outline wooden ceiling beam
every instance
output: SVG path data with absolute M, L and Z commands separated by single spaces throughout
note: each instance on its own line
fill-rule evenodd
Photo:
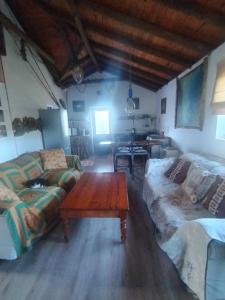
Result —
M 39 55 L 47 60 L 50 64 L 54 65 L 55 61 L 54 58 L 43 49 L 29 37 L 28 37 L 24 31 L 23 31 L 6 16 L 0 11 L 0 21 L 5 28 L 11 32 L 15 33 L 17 35 L 34 49 Z
M 157 49 L 151 46 L 144 45 L 139 42 L 136 40 L 128 36 L 123 35 L 120 33 L 115 33 L 107 31 L 93 24 L 88 24 L 86 21 L 87 32 L 89 36 L 89 41 L 90 39 L 92 43 L 93 42 L 95 41 L 95 34 L 98 34 L 103 37 L 112 40 L 112 42 L 116 42 L 131 49 L 142 52 L 144 55 L 148 54 L 157 57 L 166 61 L 169 62 L 179 65 L 183 67 L 188 67 L 193 64 L 194 61 L 192 60 L 179 55 L 180 54 L 172 54 L 167 51 L 161 49 Z
M 163 73 L 171 78 L 176 76 L 179 73 L 168 68 L 152 62 L 145 59 L 140 58 L 129 53 L 124 51 L 119 50 L 116 48 L 110 47 L 94 42 L 92 42 L 93 47 L 97 53 L 99 53 L 105 55 L 112 55 L 121 59 L 129 60 L 132 63 L 134 63 L 146 68 L 148 68 L 150 72 L 155 71 Z
M 71 10 L 71 13 L 74 20 L 75 25 L 77 28 L 80 34 L 82 40 L 87 50 L 87 51 L 91 58 L 98 71 L 100 71 L 100 68 L 94 53 L 87 37 L 81 21 L 79 15 L 78 10 L 74 1 L 75 0 L 68 0 L 67 2 Z
M 179 0 L 151 0 L 154 2 L 158 5 L 168 8 L 174 11 L 180 12 L 185 15 L 195 17 L 195 18 L 213 26 L 220 27 L 218 28 L 224 29 L 225 27 L 225 21 L 224 16 L 222 16 L 217 13 L 212 12 L 208 12 L 202 7 L 193 3 L 193 2 L 189 4 Z
M 90 10 L 105 16 L 106 18 L 110 18 L 124 25 L 124 24 L 132 28 L 137 29 L 143 32 L 147 32 L 152 35 L 174 43 L 189 48 L 190 46 L 193 47 L 202 54 L 208 53 L 213 47 L 204 42 L 198 41 L 190 37 L 181 34 L 176 32 L 169 31 L 157 25 L 143 21 L 139 19 L 135 18 L 119 12 L 88 0 L 82 0 L 79 5 L 79 9 L 82 10 L 82 8 L 88 7 Z
M 113 65 L 117 68 L 123 69 L 127 71 L 131 70 L 130 71 L 132 75 L 133 74 L 143 78 L 147 80 L 152 81 L 158 84 L 163 85 L 167 83 L 168 81 L 168 80 L 160 78 L 156 76 L 150 74 L 141 70 L 130 66 L 129 64 L 121 63 L 111 58 L 109 59 L 108 57 L 101 54 L 101 55 L 98 54 L 97 56 L 99 60 L 100 60 L 107 64 L 107 63 Z

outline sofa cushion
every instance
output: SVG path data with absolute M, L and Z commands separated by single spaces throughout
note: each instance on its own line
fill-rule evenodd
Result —
M 165 176 L 171 180 L 173 182 L 180 184 L 184 181 L 187 175 L 188 170 L 191 164 L 191 162 L 187 160 L 180 159 L 176 159 L 172 165 L 170 167 L 165 173 Z
M 26 180 L 30 180 L 38 177 L 42 174 L 43 170 L 40 163 L 40 160 L 37 158 L 34 157 L 36 156 L 28 153 L 20 156 L 16 159 L 12 161 L 18 166 L 18 167 L 21 171 L 26 179 Z
M 40 152 L 41 157 L 43 165 L 44 170 L 50 170 L 64 168 L 64 169 L 68 168 L 68 166 L 66 160 L 65 154 L 63 149 L 56 149 L 52 150 L 44 150 Z
M 47 187 L 43 188 L 28 188 L 21 190 L 18 194 L 22 202 L 26 203 L 27 207 L 36 207 L 42 214 L 44 218 L 46 224 L 51 224 L 51 223 L 56 221 L 59 216 L 59 207 L 66 194 L 64 190 L 58 187 Z
M 216 178 L 215 182 L 212 185 L 207 195 L 204 200 L 203 204 L 205 208 L 206 208 L 214 215 L 221 218 L 225 218 L 225 178 L 218 175 Z
M 78 179 L 79 181 L 80 176 L 80 172 L 76 170 L 72 169 L 59 169 L 55 170 L 45 170 L 41 177 L 47 180 L 49 184 L 54 186 L 58 186 L 62 188 L 66 191 L 70 191 L 75 184 Z
M 188 195 L 193 203 L 196 203 L 202 200 L 206 195 L 210 187 L 213 183 L 215 180 L 216 176 L 212 174 L 208 171 L 200 167 L 194 163 L 192 163 L 188 171 L 187 176 L 185 180 L 182 184 L 182 187 L 184 190 Z
M 18 190 L 22 189 L 24 187 L 23 184 L 26 180 L 26 179 L 23 172 L 22 171 L 15 163 L 11 162 L 8 162 L 0 164 L 0 184 L 3 184 L 10 189 L 15 190 L 15 191 Z

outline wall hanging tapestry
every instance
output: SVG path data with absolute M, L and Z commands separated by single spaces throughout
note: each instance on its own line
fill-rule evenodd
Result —
M 182 77 L 177 79 L 177 94 L 176 111 L 175 128 L 189 128 L 202 129 L 203 123 L 204 94 L 207 66 L 207 60 L 204 60 L 204 62 L 193 70 L 187 74 Z
M 29 133 L 29 132 L 37 130 L 41 130 L 40 123 L 40 119 L 36 119 L 32 117 L 25 117 L 21 119 L 19 118 L 15 118 L 12 123 L 13 131 L 15 136 L 20 136 L 26 134 L 24 133 Z

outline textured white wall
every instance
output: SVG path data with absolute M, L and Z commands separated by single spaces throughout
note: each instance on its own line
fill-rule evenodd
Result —
M 125 133 L 129 132 L 133 126 L 131 120 L 119 120 L 119 116 L 126 116 L 125 110 L 126 100 L 128 96 L 128 89 L 129 83 L 126 81 L 118 81 L 114 82 L 104 82 L 95 84 L 81 85 L 79 90 L 74 86 L 68 90 L 68 109 L 69 121 L 74 120 L 79 120 L 86 119 L 85 126 L 90 128 L 91 113 L 91 109 L 95 107 L 101 107 L 108 108 L 111 112 L 111 127 L 113 133 Z M 142 87 L 132 84 L 133 92 L 133 97 L 139 97 L 140 105 L 140 109 L 136 110 L 134 114 L 149 114 L 156 115 L 157 110 L 156 99 L 156 94 Z M 72 107 L 72 101 L 83 100 L 85 101 L 85 113 L 74 113 Z M 134 126 L 138 132 L 144 132 L 149 130 L 149 128 L 144 128 L 145 122 L 142 120 L 135 120 Z M 106 73 L 101 73 L 99 77 L 114 77 Z M 83 125 L 83 122 L 79 123 Z M 79 92 L 80 90 L 84 92 Z
M 18 38 L 5 30 L 4 31 L 6 46 L 7 56 L 1 58 L 2 60 L 5 76 L 9 99 L 10 109 L 11 109 L 12 119 L 19 117 L 19 118 L 27 116 L 38 118 L 38 109 L 44 109 L 49 105 L 55 106 L 51 98 L 36 78 L 33 72 L 30 68 L 27 62 L 23 61 L 16 46 L 15 41 L 16 39 L 18 43 Z M 0 162 L 10 159 L 24 152 L 29 151 L 38 150 L 43 148 L 41 133 L 37 131 L 32 132 L 19 137 L 14 138 L 11 123 L 4 85 L 0 83 L 0 91 L 2 100 L 5 108 L 8 137 L 0 138 Z M 39 65 L 56 97 L 64 99 L 66 94 L 54 84 L 51 76 L 44 65 L 40 60 Z M 4 13 L 11 17 L 8 7 L 1 0 L 0 8 Z M 40 74 L 29 52 L 27 51 L 28 60 L 31 61 L 34 68 Z
M 225 43 L 213 51 L 210 55 L 208 59 L 208 66 L 206 86 L 204 116 L 204 123 L 202 131 L 195 129 L 175 129 L 175 118 L 176 96 L 176 80 L 173 80 L 157 92 L 158 106 L 158 124 L 160 129 L 165 131 L 165 134 L 172 137 L 175 143 L 179 146 L 182 151 L 187 152 L 195 152 L 206 153 L 218 156 L 225 158 L 225 141 L 216 139 L 216 131 L 217 117 L 212 114 L 211 103 L 212 96 L 216 75 L 217 63 L 223 59 L 225 59 Z M 167 112 L 164 116 L 160 114 L 160 102 L 163 97 L 167 97 Z

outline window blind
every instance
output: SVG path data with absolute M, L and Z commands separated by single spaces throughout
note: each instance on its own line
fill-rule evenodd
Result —
M 214 114 L 219 115 L 225 115 L 225 60 L 222 60 L 217 66 L 217 72 L 212 101 L 212 106 Z

